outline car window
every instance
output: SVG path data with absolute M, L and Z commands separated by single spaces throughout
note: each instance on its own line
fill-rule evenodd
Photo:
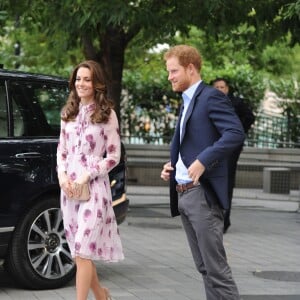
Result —
M 18 106 L 15 102 L 13 98 L 12 100 L 12 106 L 13 122 L 14 132 L 14 136 L 19 137 L 24 135 L 24 121 L 22 115 Z
M 6 100 L 6 96 L 4 84 L 0 83 L 0 138 L 3 137 L 7 137 L 7 113 Z
M 14 129 L 14 136 L 56 136 L 59 134 L 60 120 L 60 111 L 66 100 L 68 93 L 67 86 L 57 84 L 49 84 L 37 82 L 31 82 L 15 81 L 10 83 L 9 87 L 11 96 L 13 109 Z
M 42 89 L 37 89 L 36 91 L 36 95 L 44 113 L 45 113 L 46 119 L 48 123 L 52 128 L 52 129 L 59 130 L 60 126 L 60 120 L 61 122 L 60 113 L 62 108 L 66 101 L 68 96 L 68 92 L 67 88 L 63 87 L 45 87 Z

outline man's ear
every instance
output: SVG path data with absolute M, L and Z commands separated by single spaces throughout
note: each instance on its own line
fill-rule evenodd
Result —
M 192 75 L 194 73 L 195 69 L 194 65 L 191 63 L 187 66 L 187 69 L 190 75 Z

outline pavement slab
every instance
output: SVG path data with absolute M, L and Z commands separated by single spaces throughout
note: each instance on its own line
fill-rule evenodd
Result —
M 130 207 L 127 218 L 119 227 L 125 255 L 125 260 L 119 263 L 108 264 L 100 262 L 96 263 L 98 273 L 102 283 L 109 288 L 114 300 L 205 300 L 205 293 L 202 280 L 195 268 L 180 219 L 170 217 L 166 188 L 161 191 L 152 187 L 154 194 L 144 195 L 145 189 L 137 191 L 134 195 L 133 189 L 129 190 Z M 300 214 L 297 209 L 284 210 L 277 206 L 251 204 L 246 206 L 240 205 L 239 198 L 235 198 L 231 216 L 232 225 L 224 236 L 224 243 L 231 268 L 239 289 L 242 300 L 300 300 L 300 292 L 299 276 L 300 269 Z M 60 289 L 47 291 L 33 291 L 19 289 L 5 271 L 0 268 L 0 300 L 46 300 L 50 299 L 69 300 L 75 300 L 75 281 Z M 298 204 L 297 195 L 292 198 L 273 201 Z M 242 200 L 252 201 L 244 190 Z M 253 196 L 253 201 L 272 201 L 267 199 L 256 200 Z M 94 299 L 91 293 L 88 300 Z

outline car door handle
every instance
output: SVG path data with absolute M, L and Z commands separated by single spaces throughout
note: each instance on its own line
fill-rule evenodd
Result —
M 17 158 L 23 158 L 21 159 L 27 158 L 25 159 L 30 158 L 40 158 L 41 156 L 41 154 L 37 152 L 28 152 L 26 153 L 19 153 L 14 156 Z

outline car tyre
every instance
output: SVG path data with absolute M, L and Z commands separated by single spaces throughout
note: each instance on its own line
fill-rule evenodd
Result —
M 10 250 L 5 262 L 6 268 L 19 285 L 25 288 L 34 289 L 50 289 L 62 287 L 73 278 L 75 273 L 75 265 L 70 253 L 65 237 L 61 212 L 59 205 L 58 197 L 50 196 L 50 197 L 39 199 L 34 206 L 27 210 L 15 230 L 10 246 Z

